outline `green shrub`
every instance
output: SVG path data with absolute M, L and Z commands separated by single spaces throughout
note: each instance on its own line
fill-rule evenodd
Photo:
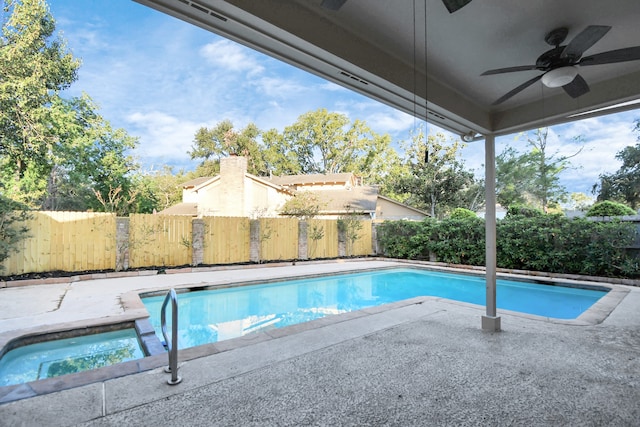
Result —
M 504 268 L 543 271 L 553 260 L 550 249 L 554 244 L 553 240 L 558 231 L 551 220 L 556 217 L 551 217 L 543 215 L 538 217 L 533 216 L 513 215 L 508 215 L 497 224 L 497 265 Z
M 428 244 L 431 242 L 431 234 L 430 230 L 431 224 L 436 221 L 429 218 L 419 222 L 403 220 L 397 221 L 387 221 L 378 227 L 377 236 L 384 255 L 394 258 L 419 259 L 423 259 L 428 258 L 429 254 Z
M 612 222 L 596 222 L 585 219 L 571 219 L 557 215 L 546 215 L 538 218 L 524 217 L 508 217 L 498 223 L 497 258 L 498 267 L 516 269 L 612 277 L 634 277 L 640 273 L 637 265 L 626 249 L 635 241 L 636 229 L 634 223 Z
M 474 215 L 473 217 L 455 218 L 451 218 L 440 221 L 433 229 L 430 247 L 431 251 L 435 253 L 437 261 L 448 263 L 471 265 L 485 265 L 485 223 L 483 219 L 479 218 Z
M 464 208 L 456 208 L 451 212 L 450 217 L 450 219 L 454 219 L 473 218 L 477 218 L 477 217 L 476 213 L 468 209 Z
M 390 257 L 413 259 L 429 259 L 431 254 L 435 254 L 438 261 L 448 263 L 476 265 L 483 265 L 485 256 L 484 220 L 474 217 L 455 219 L 450 218 L 440 221 L 428 218 L 420 222 L 410 221 L 387 221 L 378 228 L 378 240 L 381 245 L 383 254 Z
M 614 216 L 635 215 L 636 213 L 633 209 L 621 203 L 610 201 L 604 201 L 595 204 L 587 211 L 586 215 L 587 217 L 604 216 Z
M 632 246 L 637 234 L 635 223 L 617 221 L 605 222 L 583 219 L 570 219 L 560 215 L 530 214 L 535 211 L 525 210 L 526 215 L 509 215 L 497 223 L 497 265 L 502 268 L 609 277 L 640 277 L 640 262 L 625 249 Z M 440 221 L 428 219 L 421 222 L 403 221 L 389 221 L 378 227 L 378 239 L 386 256 L 413 259 L 428 259 L 430 254 L 434 254 L 438 262 L 472 265 L 485 265 L 485 223 L 481 218 L 458 218 L 451 218 Z
M 12 252 L 17 252 L 19 242 L 28 237 L 28 229 L 25 223 L 31 217 L 26 206 L 17 202 L 0 195 L 0 263 L 8 258 Z M 0 272 L 4 267 L 0 264 Z
M 520 216 L 521 217 L 541 217 L 545 215 L 543 211 L 539 209 L 524 205 L 512 205 L 514 206 L 509 206 L 507 212 L 506 217 Z

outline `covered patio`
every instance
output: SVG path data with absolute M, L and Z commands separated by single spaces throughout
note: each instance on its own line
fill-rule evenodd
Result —
M 501 325 L 496 309 L 495 137 L 575 120 L 638 108 L 640 100 L 640 26 L 636 23 L 640 12 L 640 2 L 629 0 L 602 1 L 598 0 L 541 0 L 536 2 L 492 0 L 262 0 L 134 0 L 248 46 L 453 132 L 467 142 L 485 140 L 487 302 L 482 329 L 498 331 Z

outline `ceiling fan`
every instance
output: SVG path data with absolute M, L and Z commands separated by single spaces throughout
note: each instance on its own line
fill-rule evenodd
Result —
M 444 5 L 450 13 L 452 13 L 458 10 L 467 4 L 472 0 L 443 0 Z M 347 0 L 322 0 L 321 6 L 324 8 L 335 11 L 339 10 L 344 4 Z
M 578 67 L 616 63 L 636 60 L 640 60 L 640 46 L 631 47 L 608 51 L 584 57 L 582 55 L 605 35 L 612 28 L 608 26 L 599 26 L 593 25 L 588 27 L 571 40 L 567 45 L 561 45 L 568 34 L 568 29 L 563 27 L 553 30 L 546 35 L 545 41 L 554 48 L 545 52 L 537 58 L 535 65 L 529 65 L 510 67 L 485 71 L 482 76 L 534 70 L 543 71 L 543 73 L 525 82 L 507 93 L 492 104 L 497 105 L 507 100 L 533 84 L 540 80 L 547 87 L 562 87 L 568 95 L 574 98 L 579 97 L 590 91 L 587 83 L 578 73 Z
M 443 2 L 449 13 L 452 13 L 460 9 L 469 3 L 472 0 L 443 0 Z

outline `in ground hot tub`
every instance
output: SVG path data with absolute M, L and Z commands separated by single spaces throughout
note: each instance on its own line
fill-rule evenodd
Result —
M 0 387 L 23 383 L 101 368 L 123 362 L 143 358 L 145 354 L 139 341 L 137 331 L 133 328 L 129 328 L 54 339 L 50 336 L 32 337 L 13 343 L 12 348 L 0 357 Z

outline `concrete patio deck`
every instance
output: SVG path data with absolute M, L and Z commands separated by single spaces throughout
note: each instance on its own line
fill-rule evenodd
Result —
M 503 331 L 494 334 L 480 330 L 481 307 L 436 298 L 422 297 L 223 342 L 180 352 L 182 384 L 167 386 L 168 375 L 159 368 L 89 383 L 29 398 L 38 385 L 0 388 L 0 425 L 15 426 L 85 426 L 297 425 L 613 425 L 640 425 L 640 288 L 619 286 L 621 300 L 600 324 L 558 322 L 500 311 Z M 288 266 L 95 280 L 62 284 L 0 289 L 0 341 L 28 332 L 49 331 L 63 324 L 77 325 L 127 319 L 141 314 L 122 305 L 120 297 L 127 292 L 203 283 L 220 283 L 394 266 L 395 262 L 365 261 L 306 264 Z M 167 362 L 157 356 L 145 362 L 148 369 Z

